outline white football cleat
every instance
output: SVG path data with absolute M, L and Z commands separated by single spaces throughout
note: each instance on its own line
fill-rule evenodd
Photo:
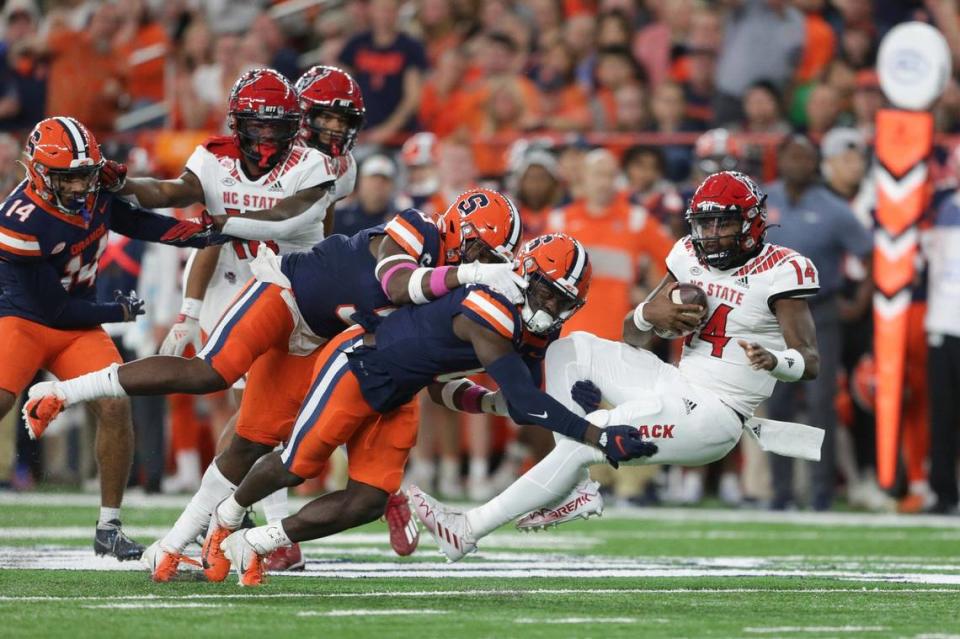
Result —
M 226 558 L 236 569 L 239 577 L 239 585 L 244 586 L 258 586 L 262 584 L 265 570 L 264 564 L 267 553 L 263 555 L 259 554 L 256 549 L 246 538 L 247 529 L 241 529 L 231 534 L 222 542 L 221 547 Z
M 476 551 L 477 547 L 465 515 L 462 511 L 453 509 L 442 504 L 422 491 L 415 485 L 411 485 L 408 490 L 411 505 L 417 516 L 434 538 L 442 552 L 450 562 L 458 561 L 466 555 Z
M 599 491 L 600 483 L 589 479 L 585 479 L 576 485 L 568 496 L 552 505 L 529 513 L 523 517 L 517 522 L 516 526 L 520 531 L 541 530 L 580 518 L 587 519 L 592 516 L 601 516 L 603 509 L 603 499 Z

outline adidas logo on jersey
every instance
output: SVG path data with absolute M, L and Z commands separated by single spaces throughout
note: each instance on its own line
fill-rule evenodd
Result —
M 687 415 L 691 414 L 697 407 L 697 403 L 694 402 L 686 398 L 682 398 L 684 403 L 686 412 Z
M 270 185 L 268 189 L 269 192 L 283 192 L 284 188 L 281 182 L 277 181 Z
M 748 276 L 744 276 L 739 278 L 735 279 L 735 284 L 744 288 L 749 288 Z

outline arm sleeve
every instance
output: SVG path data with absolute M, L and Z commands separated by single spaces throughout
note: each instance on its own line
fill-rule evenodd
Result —
M 130 238 L 153 242 L 160 242 L 160 238 L 168 231 L 179 223 L 177 219 L 140 208 L 125 200 L 114 198 L 111 205 L 112 207 L 110 225 L 110 229 Z M 179 242 L 162 242 L 175 246 L 201 248 L 210 245 L 210 238 L 206 235 Z
M 519 424 L 530 424 L 537 425 L 578 441 L 583 442 L 588 423 L 586 420 L 576 415 L 536 386 L 528 368 L 518 353 L 510 353 L 497 359 L 485 369 L 497 383 L 507 400 L 511 418 Z
M 42 261 L 16 263 L 10 262 L 3 263 L 3 267 L 18 284 L 9 294 L 16 306 L 29 309 L 40 315 L 52 328 L 73 329 L 94 327 L 106 323 L 123 321 L 123 309 L 119 304 L 111 303 L 99 304 L 69 296 L 61 284 L 59 276 L 51 264 Z
M 321 198 L 301 213 L 287 219 L 273 221 L 252 219 L 243 215 L 230 216 L 225 223 L 222 230 L 223 234 L 250 240 L 268 241 L 275 240 L 285 240 L 295 238 L 305 229 L 322 222 L 333 199 L 332 190 L 327 190 Z
M 425 266 L 429 266 L 438 264 L 440 247 L 439 234 L 434 223 L 418 210 L 410 208 L 399 212 L 386 225 L 384 229 L 385 234 L 395 241 L 406 253 Z M 420 260 L 429 255 L 430 259 Z

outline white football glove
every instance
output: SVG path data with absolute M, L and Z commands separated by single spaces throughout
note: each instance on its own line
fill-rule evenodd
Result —
M 182 314 L 178 316 L 177 321 L 171 328 L 168 334 L 162 343 L 158 351 L 160 355 L 177 356 L 183 356 L 184 350 L 188 344 L 193 344 L 195 349 L 199 352 L 200 346 L 200 328 L 198 319 Z
M 518 304 L 522 302 L 524 298 L 523 290 L 528 286 L 526 280 L 513 271 L 512 263 L 496 264 L 486 264 L 475 262 L 459 266 L 457 273 L 458 279 L 461 284 L 483 284 L 506 296 L 513 303 Z
M 505 417 L 509 417 L 509 409 L 507 400 L 501 390 L 496 391 L 490 392 L 481 397 L 480 407 L 483 413 Z

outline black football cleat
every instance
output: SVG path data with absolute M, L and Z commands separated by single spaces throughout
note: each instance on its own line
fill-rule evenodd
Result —
M 95 554 L 99 556 L 113 556 L 119 561 L 139 560 L 144 552 L 145 547 L 126 536 L 121 529 L 121 520 L 114 519 L 106 524 L 97 524 L 94 545 Z

